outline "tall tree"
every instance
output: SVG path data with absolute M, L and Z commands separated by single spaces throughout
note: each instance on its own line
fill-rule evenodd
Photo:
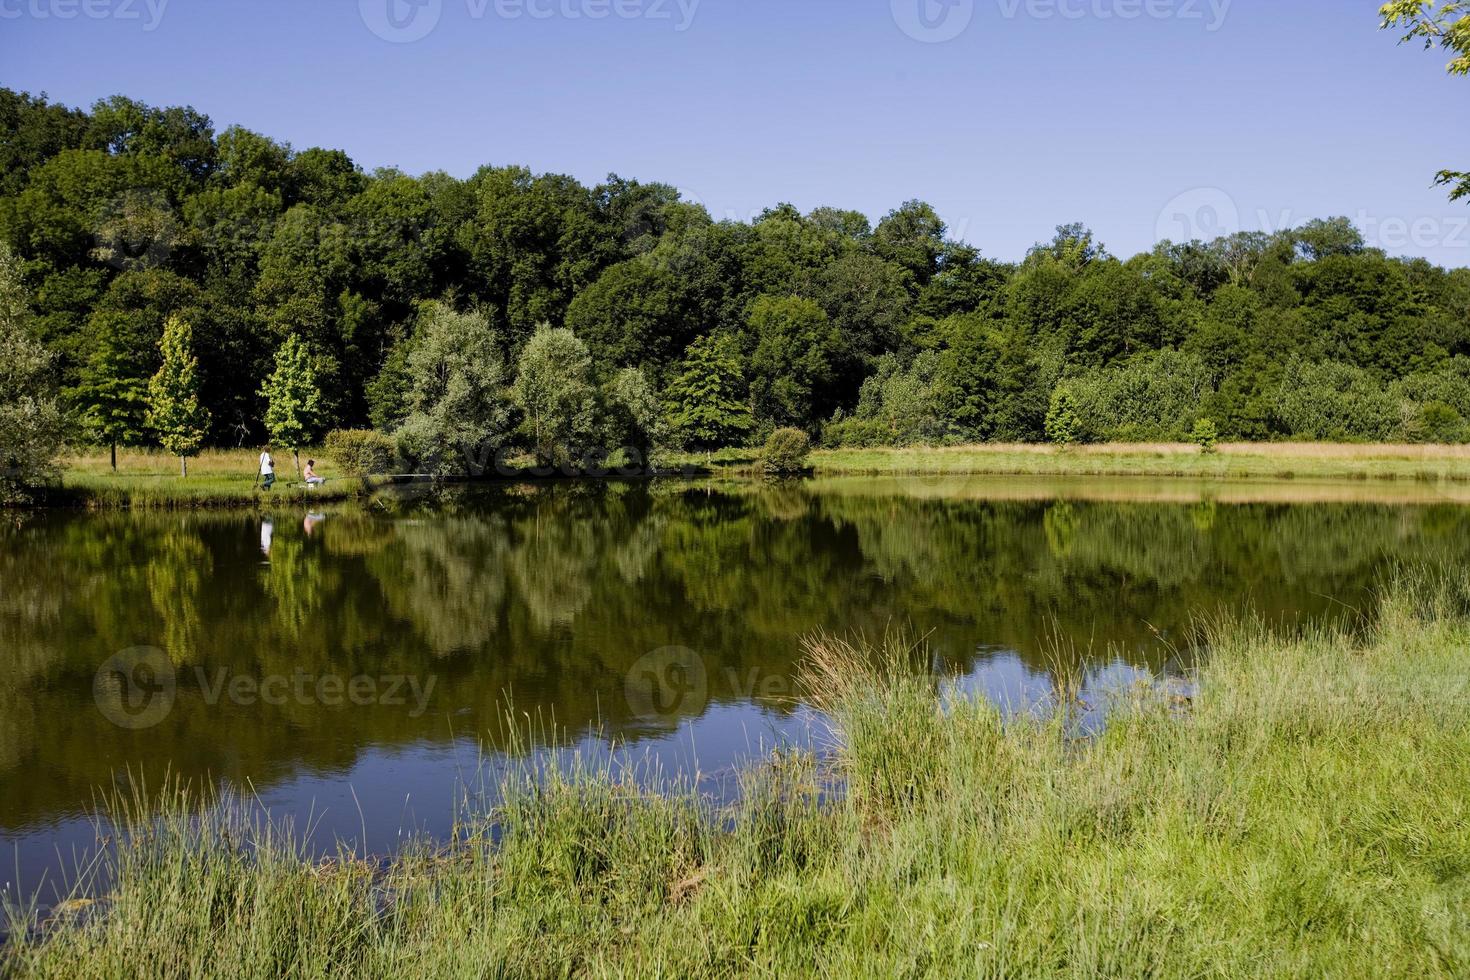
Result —
M 80 383 L 68 392 L 71 401 L 79 410 L 81 421 L 88 434 L 100 444 L 109 447 L 112 470 L 117 470 L 117 447 L 139 445 L 148 434 L 148 380 L 136 347 L 123 330 L 102 328 L 98 333 L 94 348 L 82 370 Z
M 759 421 L 773 428 L 787 426 L 811 430 L 838 405 L 834 383 L 844 354 L 840 335 L 820 306 L 812 301 L 798 297 L 760 296 L 752 304 L 747 326 L 755 341 L 751 359 L 754 405 Z
M 291 448 L 296 469 L 300 472 L 299 450 L 316 435 L 320 420 L 321 398 L 316 371 L 307 345 L 296 335 L 291 335 L 276 352 L 274 370 L 260 391 L 267 404 L 264 422 L 273 443 Z
M 512 390 L 516 402 L 525 412 L 526 431 L 539 462 L 544 466 L 565 466 L 573 462 L 574 456 L 592 449 L 588 444 L 596 435 L 597 408 L 591 358 L 586 345 L 569 329 L 552 327 L 543 323 L 528 341 L 518 361 L 518 375 Z
M 192 328 L 185 318 L 174 316 L 166 322 L 160 348 L 163 363 L 149 384 L 149 424 L 166 450 L 180 458 L 182 476 L 187 477 L 187 459 L 197 454 L 208 432 L 210 413 L 201 403 L 198 362 L 193 352 Z
M 8 247 L 0 243 L 0 502 L 26 501 L 35 487 L 56 477 L 55 458 L 60 449 L 63 429 L 53 370 L 53 358 L 32 333 L 28 297 L 21 281 L 20 263 Z
M 677 291 L 678 278 L 640 259 L 613 266 L 574 299 L 568 308 L 566 322 L 597 356 L 599 362 L 625 366 L 648 365 L 662 367 L 677 357 L 692 336 L 694 321 L 682 310 Z
M 945 225 L 931 205 L 916 200 L 907 202 L 887 215 L 879 224 L 873 235 L 874 249 L 879 256 L 900 266 L 908 271 L 918 286 L 926 285 L 937 272 L 939 260 L 944 248 Z
M 16 194 L 27 182 L 31 169 L 63 150 L 79 148 L 87 144 L 89 117 L 85 112 L 49 102 L 44 94 L 34 97 L 27 93 L 0 88 L 0 132 L 7 134 L 0 142 L 0 194 Z
M 1267 438 L 1292 427 L 1277 408 L 1285 364 L 1336 362 L 1366 371 L 1385 389 L 1470 352 L 1470 273 L 1388 256 L 1341 219 L 1160 248 L 1126 261 L 1111 257 L 1084 227 L 1065 226 L 1017 265 L 982 260 L 973 248 L 953 240 L 932 207 L 904 203 L 875 226 L 857 212 L 778 205 L 751 221 L 717 221 L 669 188 L 610 177 L 598 187 L 518 168 L 487 168 L 466 181 L 442 174 L 365 173 L 340 151 L 292 147 L 237 128 L 215 136 L 207 117 L 191 109 L 159 109 L 115 98 L 82 113 L 0 89 L 0 237 L 20 254 L 34 314 L 29 331 L 50 350 L 57 379 L 98 440 L 126 444 L 147 428 L 144 407 L 165 319 L 177 313 L 192 325 L 213 444 L 243 444 L 262 435 L 260 391 L 278 343 L 292 335 L 305 344 L 320 397 L 315 416 L 396 431 L 410 413 L 407 363 L 421 307 L 483 305 L 496 328 L 507 366 L 542 320 L 565 325 L 591 350 L 592 427 L 576 436 L 583 448 L 632 442 L 650 390 L 682 412 L 692 442 L 711 432 L 744 442 L 747 406 L 765 429 L 792 423 L 814 432 L 838 409 L 861 407 L 862 391 L 907 433 L 931 396 L 945 439 L 1041 439 L 1051 395 L 1059 381 L 1129 363 L 1154 351 L 1187 351 L 1208 367 L 1210 389 L 1201 407 L 1228 438 Z M 1470 73 L 1470 0 L 1386 3 L 1384 26 L 1454 55 L 1451 71 Z M 735 367 L 682 380 L 713 386 L 709 410 L 672 390 L 691 342 L 706 334 L 736 337 Z M 1418 438 L 1410 423 L 1444 400 L 1418 382 L 1403 389 L 1400 438 Z M 876 438 L 867 417 L 833 437 Z M 1470 194 L 1470 176 L 1449 172 L 1454 194 Z M 1365 439 L 1372 427 L 1355 415 L 1351 435 Z
M 1436 8 L 1434 0 L 1392 0 L 1381 8 L 1384 29 L 1406 29 L 1403 41 L 1422 41 L 1426 49 L 1439 47 L 1455 55 L 1446 68 L 1452 75 L 1470 75 L 1470 0 L 1449 0 Z M 1452 201 L 1470 197 L 1470 172 L 1444 169 L 1436 176 L 1436 183 L 1450 187 Z
M 511 408 L 506 391 L 508 376 L 498 339 L 483 313 L 461 314 L 437 305 L 428 310 L 407 359 L 406 372 L 410 387 L 407 400 L 410 412 L 396 434 L 407 452 L 436 476 L 469 472 L 475 476 L 484 470 L 507 433 Z
M 678 440 L 690 448 L 708 449 L 742 444 L 748 438 L 754 427 L 739 351 L 734 338 L 728 335 L 711 335 L 700 339 L 688 348 L 678 374 L 668 388 L 669 422 Z
M 640 369 L 626 368 L 618 372 L 604 388 L 605 445 L 621 449 L 624 454 L 637 454 L 638 460 L 626 459 L 628 466 L 639 467 L 651 463 L 653 455 L 665 440 L 666 428 L 662 405 L 653 387 Z

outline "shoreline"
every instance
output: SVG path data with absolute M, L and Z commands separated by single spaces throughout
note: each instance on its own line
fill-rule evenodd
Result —
M 1059 448 L 1045 445 L 995 445 L 868 449 L 816 449 L 811 453 L 809 478 L 887 478 L 938 493 L 953 479 L 1021 477 L 1037 478 L 1186 480 L 1223 483 L 1309 481 L 1326 483 L 1424 486 L 1451 485 L 1446 497 L 1461 498 L 1460 488 L 1470 486 L 1470 446 L 1239 443 L 1222 445 L 1217 454 L 1205 456 L 1194 446 L 1166 444 L 1121 444 Z M 125 453 L 115 474 L 94 456 L 64 460 L 61 484 L 26 509 L 101 511 L 154 510 L 270 510 L 365 499 L 396 486 L 424 486 L 416 482 L 389 478 L 329 476 L 327 485 L 314 490 L 282 481 L 270 492 L 261 491 L 242 475 L 254 451 L 211 451 L 190 466 L 194 473 L 185 479 L 172 473 L 173 460 L 156 453 Z M 444 482 L 445 487 L 637 482 L 714 478 L 761 479 L 753 471 L 757 450 L 729 449 L 708 453 L 673 454 L 666 474 L 592 476 L 519 474 Z

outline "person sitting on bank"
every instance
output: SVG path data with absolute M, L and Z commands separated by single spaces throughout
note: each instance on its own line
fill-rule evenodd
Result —
M 315 460 L 309 459 L 303 472 L 303 477 L 307 485 L 313 487 L 322 485 L 326 482 L 324 478 L 319 476 L 314 470 Z
M 274 471 L 274 461 L 268 448 L 261 453 L 259 460 L 261 484 L 264 490 L 270 491 L 276 479 Z

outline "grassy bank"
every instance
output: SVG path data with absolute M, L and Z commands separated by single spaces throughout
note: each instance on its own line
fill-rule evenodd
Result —
M 188 477 L 181 477 L 178 459 L 155 451 L 120 451 L 115 471 L 106 451 L 70 455 L 61 460 L 62 485 L 45 497 L 44 504 L 100 510 L 133 509 L 246 508 L 273 509 L 360 498 L 394 484 L 394 479 L 383 475 L 363 478 L 342 476 L 334 460 L 322 450 L 302 451 L 301 462 L 314 457 L 317 472 L 328 480 L 325 485 L 309 490 L 303 485 L 288 452 L 275 453 L 278 481 L 271 493 L 261 491 L 255 477 L 259 451 L 252 449 L 210 450 L 191 460 Z M 550 478 L 533 474 L 534 462 L 528 456 L 510 460 L 511 473 L 523 473 L 527 483 L 567 479 L 559 473 Z
M 1196 446 L 1179 444 L 1117 444 L 1078 446 L 1065 450 L 1043 445 L 992 445 L 957 447 L 901 449 L 824 450 L 813 453 L 812 464 L 819 475 L 989 475 L 1190 477 L 1216 479 L 1349 479 L 1439 481 L 1470 481 L 1470 446 L 1295 444 L 1222 444 L 1215 455 L 1204 456 Z
M 983 702 L 940 703 L 922 651 L 893 641 L 876 650 L 823 638 L 810 643 L 805 689 L 838 726 L 831 763 L 798 754 L 775 757 L 746 775 L 743 802 L 720 812 L 688 794 L 651 795 L 613 772 L 562 773 L 543 781 L 511 780 L 503 807 L 466 829 L 458 848 L 412 851 L 384 869 L 348 861 L 310 864 L 285 839 L 236 816 L 139 821 L 122 852 L 115 893 L 96 906 L 75 905 L 5 949 L 0 972 L 36 977 L 187 976 L 792 976 L 1464 976 L 1470 973 L 1470 689 L 1464 652 L 1470 637 L 1466 583 L 1450 588 L 1395 591 L 1371 631 L 1278 637 L 1246 624 L 1214 629 L 1214 650 L 1192 703 L 1140 691 L 1124 699 L 1105 734 L 1089 741 L 1069 738 L 1062 717 L 1008 725 Z
M 151 451 L 119 451 L 117 470 L 112 470 L 109 454 L 105 451 L 72 455 L 61 460 L 62 482 L 59 490 L 49 495 L 48 503 L 94 509 L 206 508 L 213 507 L 299 507 L 315 502 L 339 501 L 359 496 L 365 488 L 361 479 L 340 477 L 330 462 L 319 457 L 318 472 L 329 479 L 326 485 L 310 490 L 302 486 L 289 453 L 276 453 L 278 482 L 270 493 L 261 492 L 256 481 L 259 450 L 210 450 L 189 461 L 189 476 L 181 477 L 178 458 Z
M 1470 447 L 1307 444 L 1225 444 L 1215 456 L 1202 456 L 1194 446 L 1167 444 L 1078 446 L 1064 452 L 1050 446 L 1012 445 L 901 449 L 817 450 L 810 459 L 818 476 L 871 476 L 936 478 L 969 476 L 1176 477 L 1210 480 L 1250 479 L 1365 480 L 1428 483 L 1470 483 Z M 62 486 L 48 502 L 95 509 L 292 506 L 357 497 L 367 489 L 361 480 L 339 476 L 331 459 L 317 453 L 318 469 L 330 482 L 313 492 L 300 487 L 288 455 L 278 454 L 279 481 L 272 494 L 261 494 L 255 486 L 256 450 L 211 450 L 191 461 L 189 477 L 180 477 L 177 458 L 150 451 L 121 451 L 115 472 L 105 451 L 73 455 L 62 460 Z M 751 474 L 757 451 L 730 449 L 711 453 L 677 454 L 664 465 L 671 470 L 739 476 Z

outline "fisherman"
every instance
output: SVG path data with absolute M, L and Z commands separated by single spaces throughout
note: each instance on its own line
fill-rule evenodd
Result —
M 261 486 L 266 491 L 270 491 L 276 481 L 273 458 L 268 447 L 259 456 L 259 473 Z

